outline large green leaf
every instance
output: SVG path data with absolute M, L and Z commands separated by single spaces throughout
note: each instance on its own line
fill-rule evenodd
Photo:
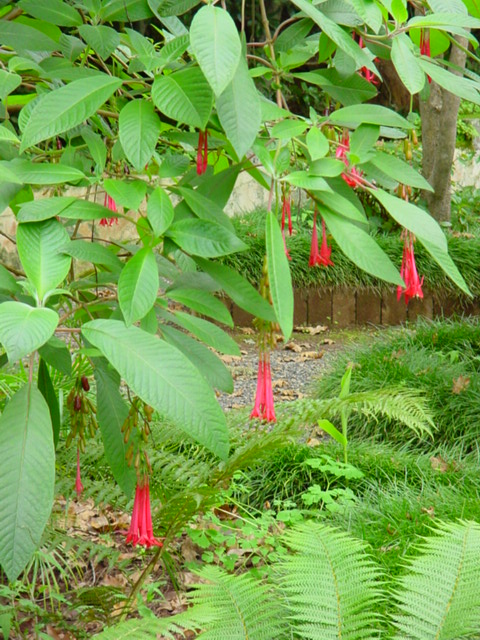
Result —
M 159 186 L 152 193 L 149 197 L 147 207 L 147 217 L 153 231 L 156 236 L 162 236 L 172 223 L 174 216 L 174 211 L 172 203 L 169 196 L 163 188 Z
M 224 213 L 223 208 L 211 199 L 205 196 L 197 189 L 192 189 L 184 187 L 177 187 L 176 190 L 181 194 L 191 210 L 201 219 L 209 220 L 217 223 L 223 226 L 229 231 L 234 232 L 234 227 L 229 217 Z
M 181 311 L 167 314 L 168 318 L 191 333 L 203 342 L 221 353 L 232 355 L 240 355 L 240 350 L 234 339 L 221 328 L 209 321 L 189 314 Z M 166 312 L 160 312 L 163 316 Z
M 163 325 L 161 330 L 165 340 L 182 351 L 197 368 L 212 388 L 221 390 L 227 393 L 233 393 L 233 380 L 229 370 L 216 354 L 207 347 L 201 343 L 182 332 L 168 325 Z
M 100 3 L 102 7 L 98 17 L 105 21 L 130 23 L 147 19 L 152 17 L 152 13 L 148 5 L 147 0 L 109 0 Z
M 330 96 L 335 100 L 346 106 L 351 106 L 371 99 L 376 96 L 377 91 L 373 85 L 356 73 L 347 77 L 342 76 L 334 67 L 327 69 L 322 69 L 309 72 L 301 72 L 293 74 L 294 77 L 307 82 L 321 87 Z
M 17 248 L 20 259 L 27 276 L 35 286 L 39 299 L 42 300 L 45 294 L 56 287 L 66 276 L 70 268 L 71 258 L 63 253 L 61 251 L 69 241 L 69 236 L 66 230 L 56 219 L 37 222 L 19 224 L 17 230 Z
M 210 85 L 217 96 L 221 94 L 233 78 L 241 57 L 241 43 L 235 23 L 229 14 L 222 9 L 210 5 L 203 8 L 195 14 L 190 30 L 190 36 L 191 46 L 201 68 Z
M 325 135 L 316 127 L 312 127 L 309 131 L 306 136 L 306 140 L 308 151 L 312 161 L 316 160 L 323 157 L 328 153 L 329 149 L 329 142 Z
M 333 112 L 329 116 L 329 120 L 335 124 L 349 126 L 355 126 L 364 123 L 394 127 L 411 129 L 413 125 L 404 118 L 395 112 L 383 106 L 370 104 L 366 105 L 360 105 L 344 107 Z
M 53 334 L 58 324 L 59 318 L 57 313 L 51 309 L 45 308 L 35 308 L 23 303 L 15 301 L 7 301 L 0 304 L 0 341 L 6 350 L 10 363 L 31 353 L 46 343 Z
M 356 61 L 357 68 L 365 66 L 378 75 L 375 65 L 365 50 L 360 47 L 344 29 L 324 14 L 321 10 L 317 8 L 308 0 L 292 0 L 293 4 L 315 22 L 320 28 L 339 48 Z
M 219 299 L 207 292 L 196 289 L 188 288 L 176 288 L 168 292 L 168 297 L 176 302 L 188 307 L 197 312 L 213 319 L 230 327 L 233 327 L 233 322 L 230 314 L 227 308 Z
M 69 349 L 64 341 L 54 336 L 52 336 L 43 346 L 38 349 L 40 356 L 48 364 L 62 373 L 66 376 L 70 376 L 72 371 L 71 357 Z
M 79 199 L 73 196 L 59 196 L 32 200 L 21 205 L 17 218 L 18 222 L 35 222 L 45 220 L 59 216 L 76 219 L 87 220 L 106 218 L 113 214 L 110 210 L 96 203 L 87 200 Z
M 44 96 L 34 107 L 23 134 L 20 152 L 42 141 L 69 130 L 79 125 L 96 112 L 104 103 L 122 84 L 122 80 L 109 76 L 101 74 L 76 80 L 67 85 L 52 91 Z
M 71 6 L 61 0 L 48 0 L 48 2 L 40 3 L 36 0 L 20 0 L 19 6 L 28 13 L 39 20 L 46 21 L 58 26 L 69 27 L 76 27 L 82 24 L 82 19 L 80 14 Z
M 117 272 L 121 270 L 123 266 L 122 261 L 110 250 L 97 242 L 92 242 L 81 240 L 75 240 L 68 243 L 61 251 L 78 260 L 90 262 L 93 264 L 100 264 L 112 271 Z
M 0 449 L 2 453 L 2 463 L 0 467 L 0 517 L 2 525 L 2 534 L 0 538 L 0 563 L 10 582 L 14 581 L 25 567 L 39 544 L 53 505 L 55 469 L 55 460 L 51 421 L 48 407 L 40 391 L 32 385 L 26 385 L 18 391 L 8 403 L 0 419 Z
M 0 68 L 0 100 L 5 100 L 5 98 L 21 84 L 22 80 L 21 76 L 17 74 L 8 72 Z
M 277 319 L 286 342 L 289 338 L 293 329 L 293 313 L 294 305 L 292 284 L 290 270 L 285 251 L 283 237 L 277 220 L 273 213 L 269 212 L 266 217 L 266 232 L 265 237 L 268 273 L 270 289 L 274 308 Z
M 200 0 L 148 0 L 150 6 L 155 14 L 161 15 L 162 17 L 182 15 L 200 3 Z
M 107 59 L 120 44 L 120 36 L 119 32 L 105 25 L 98 25 L 82 24 L 79 29 L 79 32 L 81 36 L 85 41 L 103 60 Z
M 360 268 L 374 276 L 397 285 L 402 285 L 403 283 L 398 271 L 389 258 L 380 248 L 369 233 L 342 216 L 336 214 L 330 210 L 320 206 L 319 209 L 328 227 L 338 245 L 345 255 Z
M 6 292 L 14 294 L 19 291 L 19 286 L 14 276 L 0 263 L 0 290 Z
M 433 191 L 433 189 L 426 179 L 420 174 L 410 165 L 396 156 L 381 152 L 379 152 L 369 161 L 383 172 L 390 177 L 401 183 L 429 191 Z
M 173 239 L 184 251 L 190 254 L 205 257 L 216 257 L 248 249 L 248 246 L 235 235 L 229 231 L 223 226 L 216 223 L 205 220 L 195 219 L 187 219 L 174 223 L 168 230 L 167 235 Z
M 140 180 L 134 180 L 128 181 L 122 180 L 106 179 L 104 182 L 104 187 L 107 194 L 113 198 L 116 204 L 124 207 L 129 210 L 137 211 L 145 196 L 147 190 L 147 186 L 145 182 Z
M 165 76 L 159 76 L 155 79 L 152 89 L 152 99 L 160 111 L 168 117 L 172 119 L 199 129 L 205 129 L 212 109 L 213 101 L 213 95 L 209 85 L 202 72 L 198 67 L 188 67 Z
M 368 221 L 364 213 L 352 202 L 338 192 L 334 191 L 333 193 L 323 192 L 315 192 L 316 199 L 330 209 L 336 212 L 344 217 L 362 224 L 366 227 L 368 227 Z
M 253 81 L 249 74 L 246 62 L 242 59 L 238 65 L 235 73 L 231 81 L 217 98 L 216 105 L 220 122 L 229 140 L 232 144 L 240 159 L 253 145 L 262 121 L 260 97 Z
M 412 95 L 421 91 L 425 83 L 425 74 L 421 67 L 417 58 L 412 51 L 412 43 L 406 34 L 400 34 L 393 39 L 391 53 L 392 61 L 401 80 L 407 89 Z
M 127 158 L 138 171 L 144 170 L 145 165 L 150 161 L 156 146 L 161 126 L 161 122 L 152 104 L 142 99 L 136 99 L 127 103 L 120 112 L 119 117 L 119 138 L 124 151 Z
M 380 130 L 379 126 L 368 124 L 361 124 L 352 134 L 350 138 L 350 154 L 358 158 L 357 162 L 361 162 L 372 157 L 375 153 L 375 146 L 379 136 Z
M 10 162 L 2 162 L 0 166 L 10 169 L 22 183 L 40 185 L 53 185 L 68 182 L 77 182 L 85 177 L 82 171 L 75 168 L 60 164 L 38 163 L 34 163 L 27 160 L 17 160 Z
M 81 330 L 87 340 L 101 351 L 117 370 L 129 386 L 138 396 L 176 424 L 204 446 L 223 459 L 227 458 L 229 449 L 228 432 L 224 415 L 210 387 L 191 362 L 176 348 L 134 326 L 127 327 L 120 321 L 99 319 L 85 324 Z
M 272 307 L 245 278 L 232 268 L 200 258 L 195 258 L 196 261 L 202 270 L 213 278 L 222 288 L 225 292 L 236 304 L 255 316 L 272 322 L 276 322 L 276 318 L 275 313 Z
M 59 402 L 46 364 L 43 358 L 40 358 L 38 370 L 38 387 L 48 405 L 52 426 L 54 445 L 55 449 L 57 446 L 59 437 L 61 422 Z
M 455 75 L 437 64 L 424 60 L 420 60 L 420 64 L 422 68 L 435 82 L 448 91 L 464 99 L 479 105 L 480 103 L 479 85 L 469 79 Z
M 2 45 L 10 47 L 18 53 L 29 52 L 52 52 L 58 49 L 58 43 L 40 30 L 26 24 L 17 21 L 9 20 L 11 21 L 3 20 L 0 23 L 0 41 Z
M 159 285 L 159 276 L 154 253 L 150 248 L 144 248 L 139 251 L 130 259 L 121 272 L 118 284 L 118 294 L 119 304 L 127 326 L 144 317 L 153 306 L 157 296 Z
M 100 358 L 94 358 L 94 374 L 96 383 L 97 413 L 97 419 L 101 434 L 106 458 L 116 481 L 127 496 L 131 496 L 134 490 L 136 482 L 136 475 L 134 467 L 129 467 L 126 461 L 126 454 L 127 446 L 124 442 L 124 436 L 121 429 L 128 415 L 129 409 L 128 405 L 120 393 L 120 377 L 116 371 L 110 367 L 107 362 Z
M 466 282 L 453 261 L 447 251 L 440 248 L 435 242 L 431 242 L 429 238 L 419 236 L 418 239 L 434 259 L 448 276 L 461 290 L 470 295 L 471 293 Z

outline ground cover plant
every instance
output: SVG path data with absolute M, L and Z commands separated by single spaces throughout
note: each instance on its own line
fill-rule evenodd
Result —
M 0 336 L 1 352 L 0 479 L 0 626 L 4 637 L 43 637 L 64 631 L 75 637 L 89 637 L 104 625 L 119 624 L 107 633 L 136 635 L 184 624 L 190 613 L 162 622 L 155 621 L 173 613 L 174 595 L 162 609 L 164 593 L 179 590 L 185 557 L 215 538 L 200 530 L 209 517 L 246 519 L 240 499 L 242 476 L 285 447 L 285 440 L 301 441 L 308 423 L 320 427 L 341 444 L 338 455 L 322 453 L 302 461 L 312 470 L 312 482 L 300 495 L 306 509 L 293 504 L 295 485 L 259 519 L 272 559 L 258 536 L 254 563 L 249 550 L 240 561 L 204 548 L 204 563 L 220 560 L 230 573 L 254 567 L 257 575 L 234 578 L 213 567 L 205 569 L 203 577 L 253 594 L 267 620 L 276 610 L 262 604 L 260 594 L 270 597 L 275 569 L 294 575 L 281 548 L 301 551 L 324 533 L 343 567 L 355 561 L 359 583 L 371 595 L 379 593 L 377 566 L 358 557 L 365 545 L 349 535 L 298 522 L 323 513 L 344 514 L 360 500 L 364 473 L 348 459 L 353 434 L 367 418 L 399 425 L 398 437 L 446 440 L 435 410 L 417 390 L 417 381 L 357 391 L 355 370 L 349 368 L 329 395 L 275 408 L 270 357 L 279 336 L 288 341 L 294 325 L 290 262 L 302 261 L 307 269 L 329 273 L 342 254 L 362 272 L 396 287 L 400 304 L 423 295 L 424 275 L 418 271 L 414 252 L 420 248 L 466 297 L 473 293 L 450 254 L 446 235 L 438 222 L 449 208 L 449 173 L 455 137 L 459 97 L 479 104 L 480 80 L 466 68 L 466 56 L 474 57 L 480 13 L 473 2 L 351 0 L 340 13 L 336 2 L 291 1 L 279 10 L 259 0 L 248 14 L 246 3 L 155 0 L 22 0 L 17 3 L 0 2 L 0 193 L 2 242 L 9 243 L 0 266 Z M 220 356 L 238 356 L 241 351 L 229 332 L 234 323 L 221 298 L 226 295 L 255 317 L 259 375 L 253 409 L 236 428 L 229 425 L 215 394 L 233 390 L 233 377 Z M 437 587 L 441 602 L 461 564 L 459 601 L 473 610 L 471 617 L 453 605 L 435 635 L 444 638 L 460 618 L 465 635 L 477 624 L 471 574 L 477 572 L 478 524 L 445 524 L 426 552 L 428 566 L 437 547 L 452 560 Z M 240 173 L 246 172 L 268 193 L 260 266 L 250 280 L 224 258 L 236 253 L 254 254 L 224 210 Z M 299 601 L 284 614 L 258 632 L 258 638 L 283 634 L 315 638 L 339 625 L 309 613 L 311 603 Z M 373 201 L 401 232 L 402 259 L 395 264 L 371 231 L 364 203 Z M 409 114 L 372 103 L 382 78 L 380 59 L 392 64 L 410 98 Z M 308 256 L 286 242 L 293 234 L 292 193 L 310 203 L 302 223 L 311 230 Z M 187 624 L 205 637 L 224 637 L 217 614 L 200 601 Z M 370 596 L 350 600 L 349 630 L 354 638 L 371 632 Z M 411 163 L 417 136 L 412 108 L 415 94 L 420 97 L 424 154 L 421 174 Z M 321 110 L 294 107 L 300 81 L 319 89 Z M 423 628 L 423 612 L 389 618 L 384 631 Z M 476 433 L 459 423 L 455 436 L 471 451 Z M 432 122 L 433 104 L 442 101 L 442 142 Z M 452 372 L 459 359 L 451 352 L 434 352 Z M 387 140 L 402 140 L 402 155 L 385 151 Z M 473 376 L 455 378 L 461 392 L 474 383 Z M 396 597 L 410 607 L 408 584 Z M 246 637 L 245 626 L 233 625 L 232 637 Z M 286 600 L 297 600 L 293 588 L 284 584 Z M 143 623 L 124 621 L 129 615 L 147 618 Z M 179 596 L 177 610 L 188 604 Z

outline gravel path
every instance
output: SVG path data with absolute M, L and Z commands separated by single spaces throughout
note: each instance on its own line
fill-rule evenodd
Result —
M 286 344 L 280 343 L 271 355 L 272 384 L 275 402 L 288 401 L 300 398 L 307 394 L 309 386 L 315 381 L 330 364 L 341 347 L 334 341 L 328 338 L 323 327 L 306 327 L 304 333 L 294 333 L 291 340 Z M 225 409 L 237 409 L 246 406 L 253 406 L 256 391 L 258 358 L 254 334 L 248 330 L 244 330 L 238 341 L 242 353 L 241 357 L 229 356 L 222 356 L 222 360 L 230 368 L 234 382 L 234 392 L 230 394 L 221 393 L 219 399 L 221 406 Z

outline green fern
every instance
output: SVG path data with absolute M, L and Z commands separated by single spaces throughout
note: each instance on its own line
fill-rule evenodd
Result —
M 438 531 L 438 535 L 425 539 L 422 546 L 423 554 L 411 561 L 408 574 L 401 579 L 395 594 L 401 614 L 394 616 L 395 624 L 399 631 L 395 640 L 452 640 L 462 638 L 480 637 L 480 526 L 475 522 L 442 524 Z
M 326 526 L 307 522 L 285 533 L 285 540 L 288 550 L 281 555 L 278 584 L 288 606 L 290 619 L 296 636 L 312 640 L 355 640 L 378 637 L 378 603 L 382 598 L 378 580 L 380 572 L 366 552 L 366 544 L 343 533 Z
M 380 416 L 403 423 L 418 436 L 422 437 L 426 434 L 432 437 L 432 428 L 436 427 L 424 395 L 411 388 L 392 387 L 369 391 L 352 393 L 344 398 L 333 398 L 322 400 L 307 399 L 291 403 L 278 413 L 280 417 L 286 414 L 288 423 L 300 420 L 307 421 L 317 421 L 322 418 L 330 418 L 341 415 L 342 408 L 374 418 Z

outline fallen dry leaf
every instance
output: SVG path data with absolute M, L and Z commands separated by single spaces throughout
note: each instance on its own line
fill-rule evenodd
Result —
M 421 512 L 427 514 L 429 517 L 434 518 L 435 516 L 435 511 L 433 506 L 431 506 L 427 508 L 423 507 L 421 508 Z
M 463 391 L 469 386 L 470 382 L 470 377 L 460 375 L 458 378 L 453 380 L 452 393 L 456 394 L 460 394 Z
M 243 334 L 248 335 L 253 335 L 255 334 L 255 330 L 253 328 L 249 327 L 240 327 L 239 329 Z
M 430 461 L 432 468 L 432 469 L 437 470 L 442 473 L 444 473 L 448 470 L 449 466 L 449 464 L 440 456 L 432 456 L 431 458 L 430 456 Z
M 221 355 L 220 358 L 225 364 L 231 364 L 235 362 L 240 360 L 241 358 L 240 356 L 226 355 Z
M 309 351 L 301 354 L 299 359 L 302 361 L 321 359 L 324 355 L 325 351 Z
M 322 342 L 322 344 L 327 345 L 331 345 L 335 344 L 335 340 L 329 339 L 330 338 L 325 338 Z
M 286 343 L 284 347 L 285 350 L 289 350 L 295 352 L 295 353 L 299 353 L 302 351 L 302 347 L 296 343 L 291 341 L 287 343 Z
M 304 333 L 308 333 L 310 335 L 317 335 L 324 332 L 328 330 L 328 326 L 320 325 L 316 325 L 318 326 L 296 326 L 294 330 L 300 332 Z

